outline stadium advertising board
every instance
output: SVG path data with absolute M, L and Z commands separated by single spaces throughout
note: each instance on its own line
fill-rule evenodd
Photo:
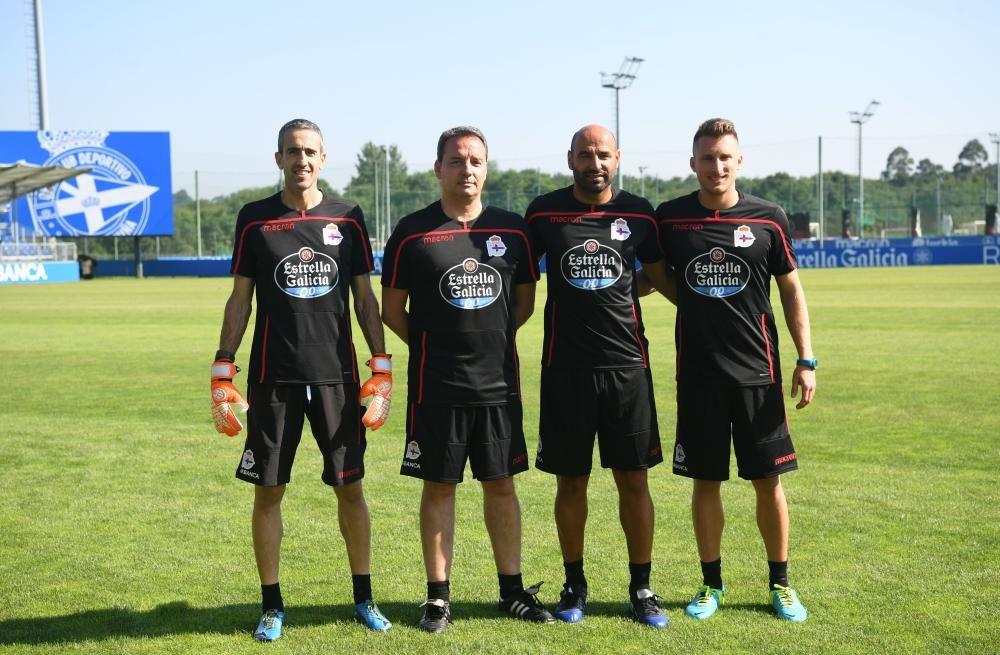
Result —
M 79 268 L 76 262 L 0 262 L 0 284 L 48 283 L 53 282 L 63 282 L 80 281 Z
M 836 268 L 913 266 L 918 265 L 1000 264 L 1000 236 L 959 236 L 955 237 L 919 237 L 904 239 L 828 239 L 821 245 L 817 240 L 801 240 L 794 243 L 797 262 L 801 268 Z
M 168 236 L 173 234 L 173 214 L 169 136 L 169 132 L 113 132 L 98 130 L 50 130 L 46 131 L 0 131 L 0 162 L 10 163 L 23 162 L 37 165 L 92 169 L 88 172 L 20 198 L 17 209 L 18 223 L 38 235 L 49 237 L 118 236 Z

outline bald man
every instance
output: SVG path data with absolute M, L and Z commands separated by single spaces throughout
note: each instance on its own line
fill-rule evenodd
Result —
M 540 429 L 536 467 L 557 476 L 555 519 L 567 577 L 555 616 L 571 624 L 583 619 L 589 590 L 583 569 L 584 539 L 588 508 L 587 495 L 595 435 L 598 439 L 601 466 L 612 470 L 619 497 L 619 517 L 626 537 L 630 575 L 629 597 L 634 618 L 644 625 L 664 629 L 669 623 L 649 585 L 655 513 L 647 482 L 647 470 L 662 461 L 648 353 L 635 282 L 635 264 L 639 261 L 655 289 L 669 288 L 652 205 L 645 199 L 611 187 L 621 158 L 614 136 L 603 126 L 589 124 L 574 134 L 567 159 L 575 184 L 535 198 L 525 215 L 538 256 L 547 255 L 547 290 L 542 361 Z

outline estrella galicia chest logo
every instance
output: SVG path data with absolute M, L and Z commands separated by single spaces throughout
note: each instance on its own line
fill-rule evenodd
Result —
M 439 287 L 442 298 L 449 304 L 460 309 L 481 309 L 490 305 L 500 297 L 502 290 L 502 279 L 500 273 L 494 268 L 471 257 L 465 259 L 462 263 L 448 269 L 440 278 Z
M 330 256 L 307 247 L 303 247 L 294 253 L 283 258 L 275 267 L 274 280 L 279 289 L 288 295 L 296 298 L 307 299 L 323 296 L 333 290 L 339 282 L 339 266 Z
M 564 254 L 560 262 L 561 273 L 566 281 L 576 288 L 591 291 L 603 289 L 611 286 L 621 277 L 623 267 L 621 258 L 618 252 L 611 248 L 603 245 L 594 239 L 588 239 L 582 244 L 569 249 Z
M 685 271 L 685 279 L 689 287 L 697 293 L 707 297 L 722 298 L 734 295 L 742 291 L 749 282 L 750 268 L 743 259 L 720 248 L 716 247 L 690 261 Z

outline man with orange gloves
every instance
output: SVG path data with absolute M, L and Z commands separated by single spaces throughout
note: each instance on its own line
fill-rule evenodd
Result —
M 338 501 L 338 516 L 352 574 L 356 620 L 373 630 L 386 631 L 392 627 L 372 599 L 370 572 L 371 523 L 361 484 L 364 474 L 365 428 L 378 429 L 388 417 L 392 387 L 391 355 L 386 354 L 378 304 L 368 279 L 374 263 L 363 215 L 359 206 L 325 196 L 318 186 L 319 173 L 327 157 L 318 125 L 298 118 L 280 128 L 275 161 L 284 174 L 284 189 L 275 195 L 243 206 L 237 221 L 232 262 L 234 285 L 225 309 L 218 351 L 210 373 L 215 430 L 234 437 L 243 427 L 233 408 L 247 410 L 248 435 L 235 477 L 256 485 L 252 521 L 253 543 L 262 592 L 262 615 L 254 636 L 259 642 L 280 639 L 285 613 L 278 577 L 282 532 L 281 503 L 306 417 L 324 460 L 322 480 L 333 487 Z M 255 290 L 258 307 L 248 372 L 248 403 L 231 382 L 236 373 L 235 354 L 248 324 Z M 352 294 L 356 317 L 373 356 L 368 362 L 372 377 L 361 387 L 352 339 L 349 300 Z M 360 400 L 370 401 L 363 417 Z

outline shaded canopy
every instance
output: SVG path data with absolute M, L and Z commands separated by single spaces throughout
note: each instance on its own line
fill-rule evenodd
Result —
M 57 166 L 40 166 L 22 163 L 14 164 L 0 164 L 0 203 L 7 202 L 42 188 L 48 187 L 91 170 L 91 168 L 69 168 Z

